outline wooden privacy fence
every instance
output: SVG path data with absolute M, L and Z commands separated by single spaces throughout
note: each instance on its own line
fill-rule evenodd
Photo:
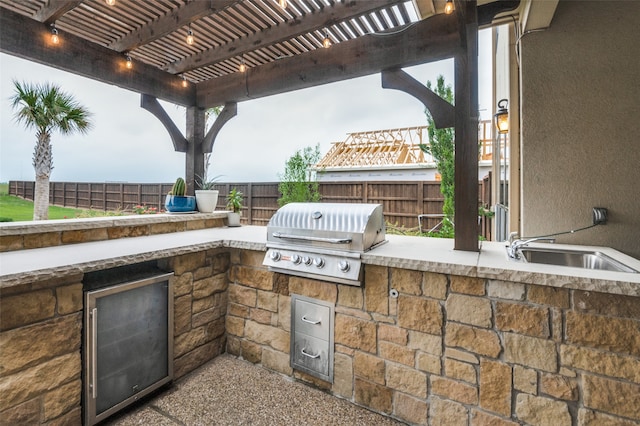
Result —
M 389 223 L 406 228 L 415 228 L 419 227 L 418 214 L 438 215 L 442 213 L 443 197 L 440 191 L 440 181 L 377 181 L 375 182 L 320 182 L 319 189 L 323 202 L 350 203 L 371 203 L 382 204 L 385 217 Z M 137 205 L 145 205 L 163 210 L 165 196 L 172 187 L 172 183 L 116 183 L 50 182 L 50 204 L 67 207 L 111 211 L 123 210 L 130 211 Z M 220 192 L 217 210 L 225 210 L 226 195 L 234 188 L 244 194 L 243 223 L 257 225 L 265 225 L 278 208 L 277 200 L 281 197 L 277 182 L 265 183 L 220 183 L 215 186 Z M 35 182 L 31 181 L 9 181 L 9 194 L 33 200 Z M 491 205 L 490 176 L 480 181 L 479 200 L 480 205 L 487 208 Z M 491 237 L 491 221 L 481 216 L 480 221 L 480 233 L 487 238 Z M 431 229 L 439 223 L 440 219 L 431 217 L 423 220 L 422 229 Z

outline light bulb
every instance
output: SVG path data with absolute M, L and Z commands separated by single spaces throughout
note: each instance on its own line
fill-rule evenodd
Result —
M 189 29 L 187 35 L 186 39 L 186 43 L 189 45 L 193 45 L 195 41 L 195 38 L 191 29 Z
M 444 10 L 445 14 L 449 15 L 453 13 L 454 9 L 454 7 L 453 0 L 447 0 Z
M 329 48 L 331 45 L 331 41 L 327 33 L 322 41 L 322 44 L 324 48 Z
M 182 76 L 182 87 L 186 88 L 187 86 L 188 88 L 188 82 L 184 76 Z
M 52 44 L 57 45 L 58 45 L 60 41 L 58 33 L 58 30 L 53 26 L 52 25 L 51 36 L 51 40 Z
M 278 2 L 279 6 L 283 9 L 286 9 L 287 7 L 287 0 L 278 0 Z
M 106 0 L 106 4 L 110 6 L 114 6 L 116 2 L 115 0 Z
M 127 54 L 126 57 L 126 68 L 128 69 L 132 69 L 133 65 L 131 57 Z
M 245 72 L 247 68 L 244 62 L 244 60 L 243 59 L 241 63 L 238 68 L 239 72 L 243 73 Z

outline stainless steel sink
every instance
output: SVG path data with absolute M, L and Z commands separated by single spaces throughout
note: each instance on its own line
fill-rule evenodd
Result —
M 636 270 L 623 264 L 601 252 L 595 251 L 584 251 L 560 249 L 529 247 L 523 247 L 518 250 L 522 260 L 528 263 L 533 263 L 573 267 L 595 270 L 601 270 L 618 272 L 639 273 Z

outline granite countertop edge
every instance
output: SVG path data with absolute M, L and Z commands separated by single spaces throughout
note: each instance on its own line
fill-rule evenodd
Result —
M 266 226 L 243 226 L 236 228 L 218 228 L 96 242 L 4 253 L 0 253 L 0 290 L 27 283 L 170 257 L 216 248 L 228 248 L 261 251 L 266 251 Z M 572 268 L 521 264 L 507 261 L 504 251 L 504 243 L 482 242 L 479 252 L 455 251 L 452 240 L 387 235 L 388 243 L 361 255 L 363 263 L 388 267 L 483 278 L 491 280 L 523 283 L 633 296 L 640 296 L 640 274 L 633 274 L 583 270 Z M 98 253 L 92 258 L 66 262 L 65 256 L 72 258 L 74 253 L 78 253 L 91 249 Z M 32 259 L 46 259 L 56 254 L 62 257 L 48 265 L 33 265 Z M 12 264 L 22 262 L 22 270 L 19 266 L 9 267 L 8 273 L 3 265 Z M 626 256 L 626 260 L 640 262 Z

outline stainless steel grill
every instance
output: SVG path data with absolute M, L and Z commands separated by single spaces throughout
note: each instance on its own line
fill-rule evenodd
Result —
M 362 282 L 362 273 L 361 254 L 385 242 L 385 224 L 381 205 L 373 204 L 308 203 L 290 203 L 279 209 L 270 220 L 267 227 L 267 251 L 263 264 L 273 271 L 345 284 L 360 286 Z

